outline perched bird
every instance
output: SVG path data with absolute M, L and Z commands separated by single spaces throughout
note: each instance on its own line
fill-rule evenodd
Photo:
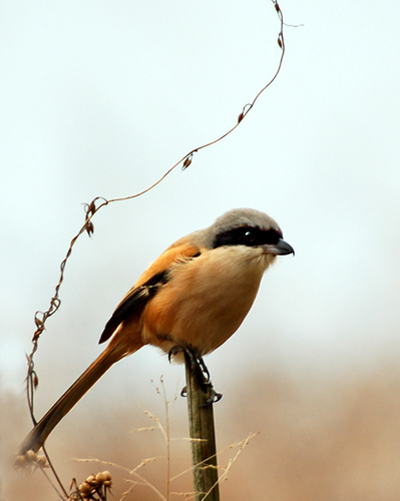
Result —
M 293 248 L 283 240 L 282 232 L 276 222 L 264 213 L 251 209 L 234 209 L 222 215 L 208 228 L 194 232 L 180 239 L 169 247 L 151 264 L 121 301 L 107 323 L 100 338 L 100 344 L 111 338 L 107 347 L 99 356 L 59 399 L 30 432 L 20 447 L 20 455 L 30 450 L 38 451 L 56 425 L 111 366 L 122 358 L 135 352 L 148 343 L 161 349 L 166 353 L 178 357 L 181 350 L 192 352 L 198 359 L 219 347 L 238 329 L 254 302 L 263 274 L 279 255 L 294 254 Z

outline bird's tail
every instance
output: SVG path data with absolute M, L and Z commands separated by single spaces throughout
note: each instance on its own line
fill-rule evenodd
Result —
M 71 386 L 59 399 L 33 428 L 21 445 L 18 453 L 23 455 L 29 450 L 36 452 L 42 447 L 48 436 L 60 421 L 75 405 L 84 395 L 110 367 L 124 356 L 119 350 L 113 348 L 109 345 L 99 356 Z

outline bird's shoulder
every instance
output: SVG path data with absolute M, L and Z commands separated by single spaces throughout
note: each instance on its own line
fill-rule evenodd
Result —
M 134 288 L 140 287 L 148 283 L 152 278 L 168 272 L 169 269 L 175 264 L 200 255 L 201 251 L 201 247 L 184 241 L 178 240 L 164 251 L 145 271 L 139 278 L 135 284 Z
M 120 324 L 125 320 L 133 315 L 140 313 L 146 304 L 157 292 L 161 286 L 168 282 L 169 278 L 169 271 L 173 265 L 198 256 L 201 252 L 199 247 L 190 243 L 183 241 L 178 241 L 165 250 L 146 270 L 140 277 L 133 287 L 128 291 L 116 308 L 104 329 L 99 342 L 102 343 L 110 338 Z

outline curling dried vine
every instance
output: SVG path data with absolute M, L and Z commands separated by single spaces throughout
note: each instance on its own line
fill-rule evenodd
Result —
M 79 237 L 85 232 L 90 236 L 94 230 L 92 219 L 99 210 L 112 203 L 130 200 L 141 196 L 150 191 L 158 185 L 175 169 L 180 165 L 184 171 L 192 164 L 195 154 L 201 150 L 216 144 L 220 142 L 234 131 L 242 123 L 254 106 L 260 97 L 276 79 L 281 70 L 285 53 L 285 43 L 283 29 L 285 25 L 283 18 L 283 14 L 277 1 L 271 0 L 279 19 L 280 25 L 280 29 L 277 39 L 277 43 L 281 51 L 280 59 L 273 77 L 264 85 L 251 102 L 246 104 L 242 109 L 238 116 L 236 123 L 224 133 L 215 139 L 199 146 L 186 153 L 157 180 L 151 185 L 142 191 L 128 196 L 111 199 L 106 199 L 102 197 L 96 197 L 89 204 L 85 204 L 85 218 L 84 223 L 78 232 L 72 239 L 66 254 L 60 266 L 60 276 L 48 309 L 43 312 L 37 311 L 34 318 L 36 329 L 33 336 L 32 341 L 33 346 L 31 352 L 27 357 L 28 361 L 27 380 L 27 398 L 30 412 L 33 423 L 36 424 L 36 420 L 34 414 L 34 391 L 38 384 L 38 377 L 34 367 L 33 357 L 38 347 L 38 342 L 41 335 L 45 328 L 45 324 L 50 317 L 56 313 L 61 304 L 59 293 L 64 279 L 66 265 L 75 244 Z M 50 463 L 50 465 L 55 475 L 55 472 Z M 65 491 L 62 487 L 64 494 L 65 496 Z
M 276 0 L 271 0 L 278 15 L 280 23 L 280 31 L 278 34 L 277 42 L 281 50 L 281 56 L 275 73 L 266 85 L 257 93 L 252 102 L 245 105 L 239 115 L 236 124 L 223 134 L 217 138 L 193 149 L 187 153 L 182 157 L 173 165 L 157 180 L 151 185 L 145 189 L 137 193 L 123 197 L 116 198 L 108 200 L 102 197 L 96 197 L 89 204 L 85 204 L 85 220 L 83 225 L 71 241 L 65 257 L 61 263 L 59 280 L 55 288 L 55 292 L 50 301 L 50 306 L 45 312 L 37 311 L 34 318 L 36 329 L 32 339 L 33 347 L 28 359 L 28 372 L 27 376 L 28 384 L 28 400 L 32 418 L 35 421 L 33 413 L 33 392 L 38 383 L 38 378 L 34 368 L 33 357 L 38 347 L 38 342 L 41 335 L 45 328 L 45 324 L 48 318 L 55 314 L 61 304 L 59 294 L 60 288 L 64 279 L 65 267 L 75 244 L 78 239 L 83 233 L 87 232 L 89 236 L 94 232 L 94 227 L 92 219 L 97 212 L 104 207 L 112 203 L 130 200 L 141 196 L 150 191 L 158 185 L 174 170 L 181 164 L 183 170 L 187 169 L 192 163 L 194 154 L 221 141 L 233 132 L 242 122 L 247 116 L 259 98 L 274 81 L 280 73 L 285 53 L 285 43 L 283 31 L 284 23 L 283 14 Z

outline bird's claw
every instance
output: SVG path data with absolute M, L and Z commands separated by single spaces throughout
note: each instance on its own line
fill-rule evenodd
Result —
M 217 403 L 222 398 L 223 394 L 216 392 L 212 386 L 211 384 L 210 395 L 204 404 L 200 404 L 199 407 L 205 407 L 211 404 Z
M 211 382 L 209 371 L 201 355 L 195 348 L 177 345 L 172 347 L 168 354 L 168 360 L 171 362 L 172 357 L 177 354 L 183 352 L 186 360 L 190 365 L 190 367 L 200 387 L 204 393 L 209 393 L 210 394 L 205 403 L 200 405 L 202 407 L 218 402 L 222 398 L 222 394 L 215 391 Z M 181 397 L 187 397 L 187 387 L 185 386 L 181 391 Z

